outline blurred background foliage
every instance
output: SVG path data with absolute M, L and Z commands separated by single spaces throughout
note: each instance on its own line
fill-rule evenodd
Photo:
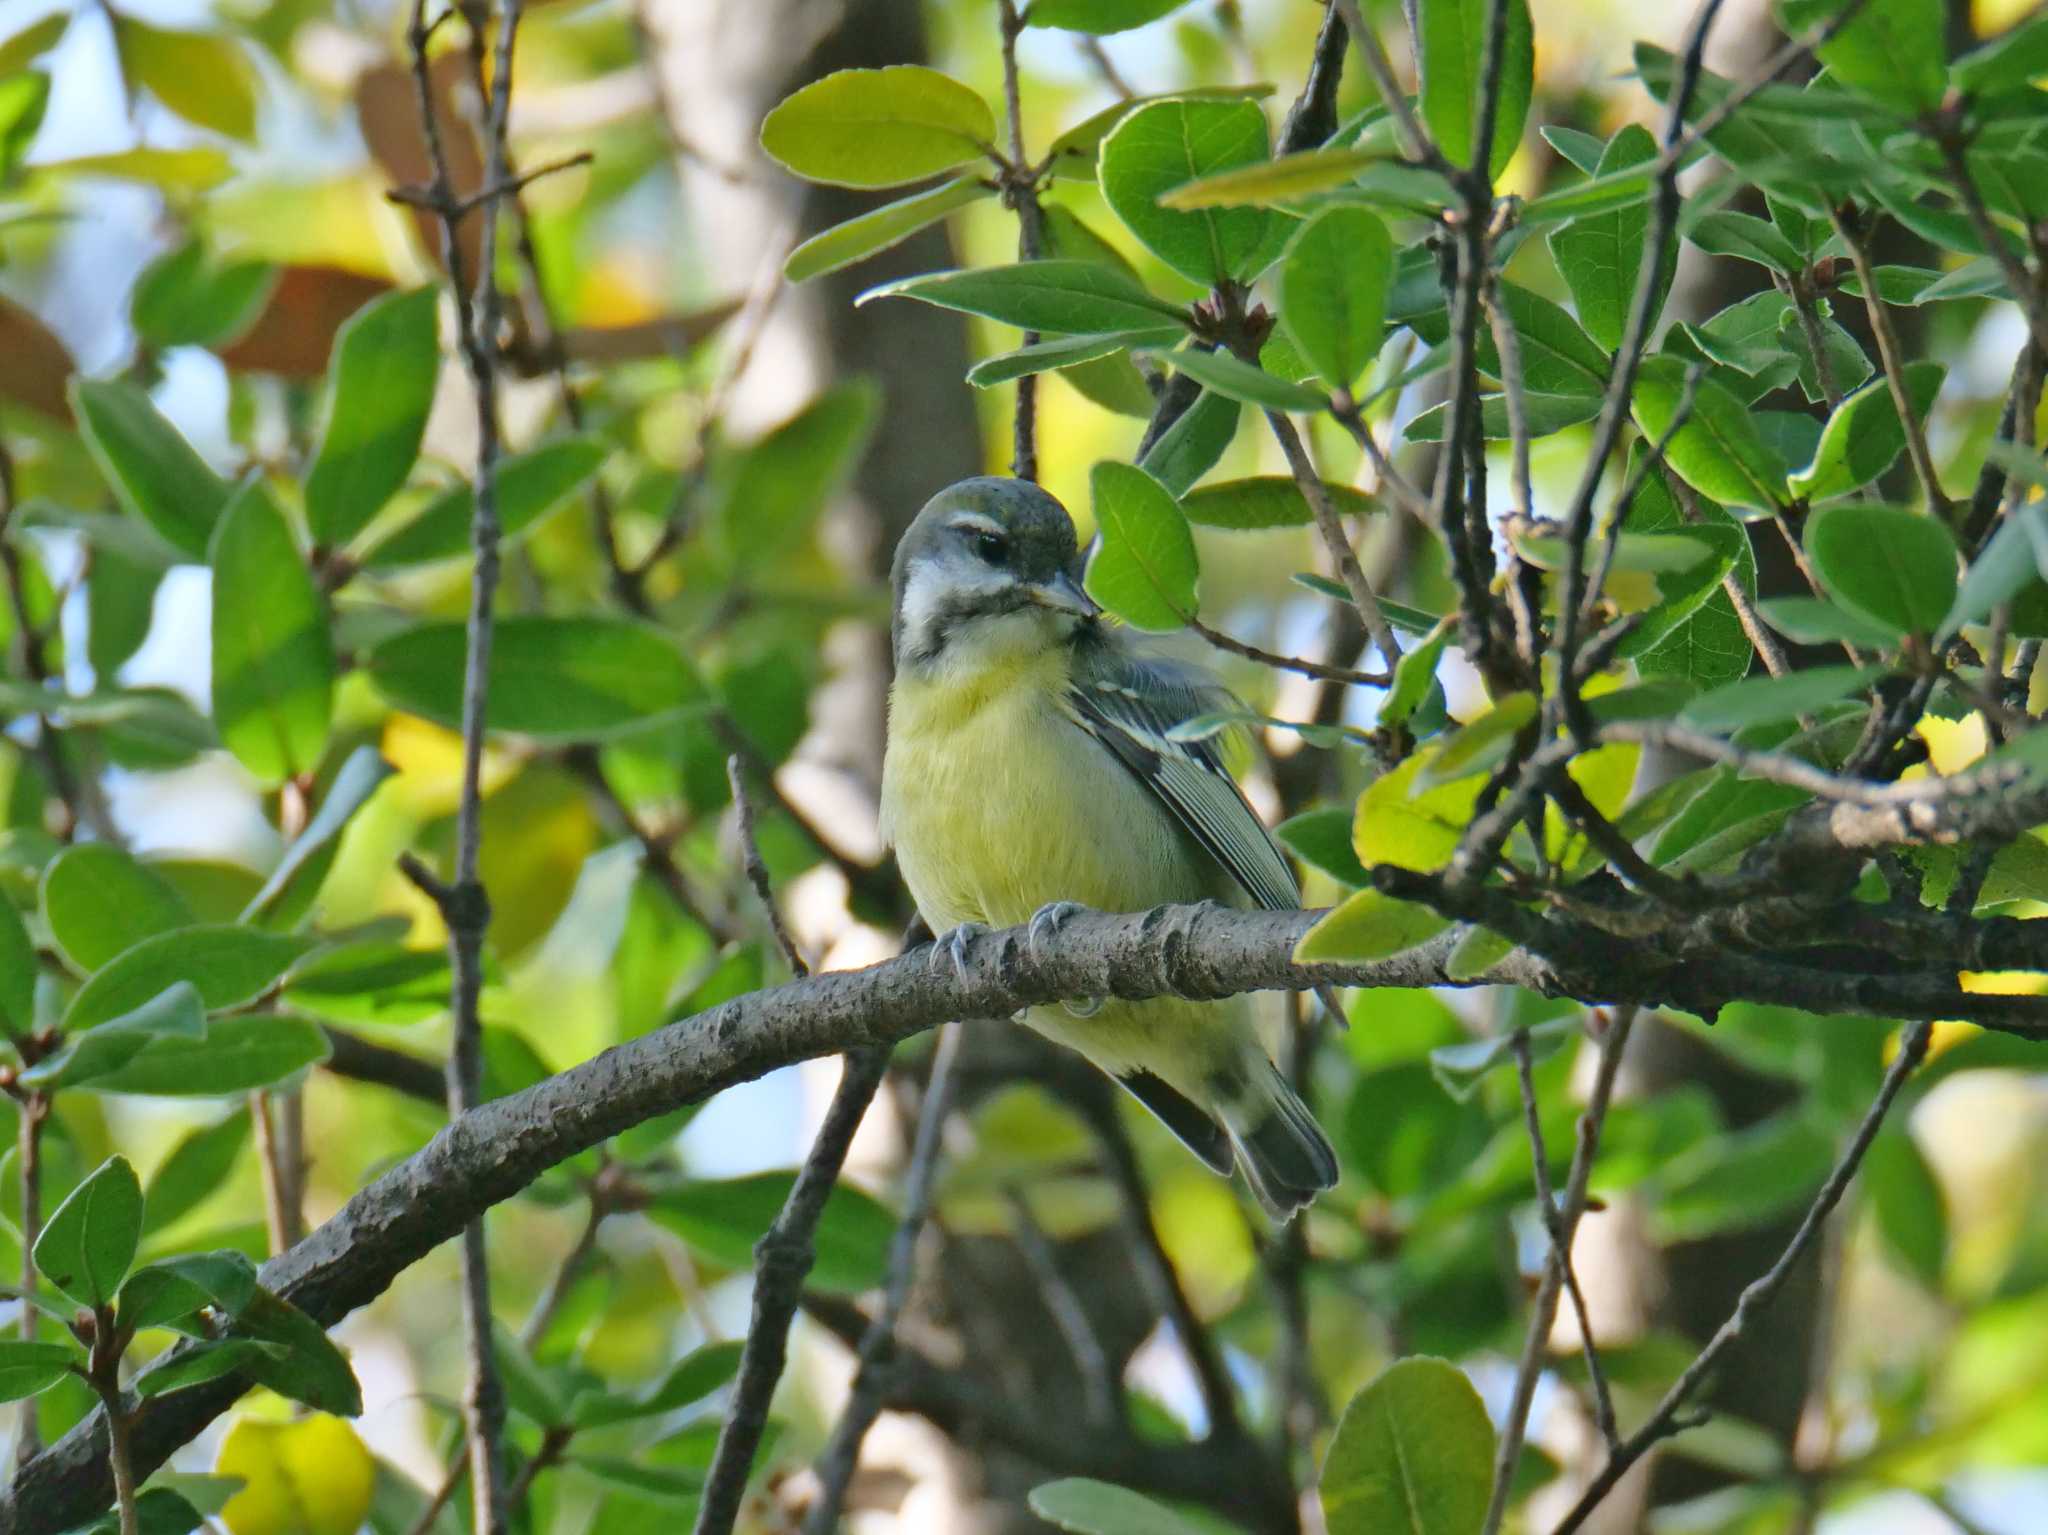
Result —
M 476 450 L 432 222 L 384 196 L 428 177 L 399 7 L 327 0 L 15 0 L 0 10 L 0 558 L 7 568 L 0 892 L 48 955 L 16 1032 L 60 1022 L 81 982 L 150 934 L 210 924 L 326 937 L 250 987 L 268 1055 L 227 1011 L 188 1057 L 58 1081 L 37 1137 L 44 1211 L 116 1150 L 143 1169 L 146 1256 L 232 1246 L 259 1258 L 299 1226 L 266 1183 L 249 1116 L 305 1158 L 292 1202 L 315 1224 L 442 1123 L 388 1051 L 439 1070 L 448 979 L 437 912 L 397 871 L 401 852 L 448 853 L 459 763 L 449 653 L 468 585 L 466 476 Z M 1016 345 L 1008 327 L 853 295 L 900 274 L 1013 260 L 1016 219 L 989 195 L 870 262 L 794 285 L 780 275 L 792 246 L 890 195 L 799 186 L 756 146 L 762 115 L 795 85 L 837 67 L 923 61 L 1001 101 L 995 8 L 982 0 L 565 0 L 531 5 L 519 37 L 511 133 L 521 167 L 590 156 L 526 187 L 498 265 L 510 302 L 505 619 L 482 853 L 492 903 L 487 1089 L 495 1095 L 785 974 L 739 869 L 725 759 L 737 751 L 764 798 L 760 844 L 804 951 L 826 967 L 887 955 L 909 914 L 874 830 L 889 548 L 928 493 L 1009 461 L 1012 388 L 964 385 L 968 364 Z M 1137 1440 L 1171 1446 L 1215 1427 L 1185 1345 L 1143 1286 L 1104 1138 L 1132 1141 L 1158 1239 L 1254 1430 L 1307 1486 L 1337 1405 L 1403 1354 L 1446 1355 L 1500 1408 L 1544 1241 L 1507 1035 L 1531 1028 L 1545 1148 L 1562 1175 L 1592 1054 L 1580 1008 L 1499 990 L 1353 995 L 1348 1034 L 1293 1033 L 1346 1178 L 1285 1241 L 1141 1115 L 1106 1105 L 1030 1042 L 974 1033 L 911 1332 L 1050 1429 L 1091 1432 L 1070 1299 Z M 1679 1440 L 1617 1499 L 1609 1529 L 2025 1532 L 2048 1522 L 2048 1103 L 2038 1056 L 1947 1025 L 1817 1269 L 1727 1370 L 1714 1423 Z M 531 1482 L 533 1530 L 631 1532 L 687 1522 L 745 1319 L 750 1244 L 774 1214 L 834 1076 L 818 1062 L 625 1135 L 492 1213 L 489 1243 L 521 1452 L 558 1461 Z M 1596 1169 L 1579 1264 L 1624 1422 L 1668 1385 L 1814 1192 L 1883 1070 L 1892 1028 L 1746 1008 L 1645 1022 Z M 246 1481 L 224 1518 L 238 1534 L 414 1528 L 453 1454 L 461 1378 L 448 1248 L 337 1330 L 364 1390 L 352 1430 L 257 1399 L 178 1461 Z M 1104 40 L 1034 28 L 1021 42 L 1025 142 L 1040 147 L 1125 94 L 1264 84 L 1275 123 L 1307 70 L 1320 10 L 1302 0 L 1199 0 Z M 1535 0 L 1535 104 L 1500 185 L 1531 198 L 1578 174 L 1541 126 L 1606 137 L 1655 110 L 1629 72 L 1636 40 L 1673 44 L 1680 8 Z M 850 1519 L 860 1529 L 1025 1528 L 1024 1491 L 1060 1470 L 905 1415 L 876 1431 Z M 1289 579 L 1324 567 L 1309 529 L 1197 529 L 1209 623 L 1275 650 L 1360 651 L 1326 600 Z M 1914 310 L 1915 352 L 1949 364 L 1929 430 L 1951 489 L 1964 492 L 1994 428 L 2019 327 L 2010 306 L 1968 295 Z M 854 1298 L 880 1282 L 925 1050 L 909 1047 L 820 1236 L 819 1291 Z M 1112 355 L 1040 390 L 1040 477 L 1087 524 L 1091 465 L 1132 456 L 1153 398 L 1137 368 Z M 1337 897 L 1364 755 L 1272 730 L 1251 793 L 1271 819 L 1338 807 L 1295 828 L 1316 905 Z M 809 1322 L 748 1521 L 786 1529 L 849 1372 L 830 1327 Z M 1538 1401 L 1517 1517 L 1546 1528 L 1598 1447 L 1569 1321 Z M 1088 178 L 1053 180 L 1046 202 L 1053 255 L 1106 241 L 1155 293 L 1187 301 L 1201 290 L 1129 237 Z M 1363 556 L 1389 596 L 1437 612 L 1452 601 L 1435 543 L 1386 515 L 1367 519 Z M 1370 726 L 1378 700 L 1228 660 L 1230 682 L 1264 715 Z M 1672 312 L 1696 321 L 1770 285 L 1767 273 L 1686 249 Z M 482 174 L 466 60 L 451 46 L 431 74 L 458 180 Z M 1730 3 L 1709 63 L 1738 76 L 1778 39 L 1764 7 Z M 1531 463 L 1539 508 L 1569 493 L 1589 428 L 1542 438 Z M 20 1150 L 0 1170 L 1 1272 L 21 1268 Z M 1243 430 L 1210 477 L 1285 473 L 1270 441 Z M 1360 477 L 1352 438 L 1320 417 L 1311 444 L 1330 482 Z M 1430 706 L 1466 719 L 1483 700 L 1454 650 Z M 1567 300 L 1545 240 L 1526 241 L 1514 279 Z M 2022 6 L 1954 6 L 1956 43 L 2010 26 Z M 46 1440 L 91 1405 L 75 1382 L 37 1399 Z M 1981 750 L 1981 726 L 1931 724 L 1936 764 Z M 1384 402 L 1399 431 L 1435 402 L 1425 385 Z M 301 644 L 283 685 L 250 662 Z M 2010 911 L 2035 914 L 2039 875 L 2014 883 Z M 224 1486 L 166 1483 L 206 1513 Z M 1406 39 L 1398 6 L 1368 6 L 1390 40 Z

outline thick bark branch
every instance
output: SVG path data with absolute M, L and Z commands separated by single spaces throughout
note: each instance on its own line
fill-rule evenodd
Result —
M 1229 911 L 1208 906 L 1076 916 L 1034 954 L 1021 927 L 987 935 L 966 946 L 964 968 L 930 964 L 928 948 L 861 970 L 818 975 L 745 996 L 607 1051 L 522 1092 L 459 1114 L 428 1146 L 360 1191 L 337 1215 L 262 1269 L 262 1282 L 327 1326 L 376 1297 L 404 1271 L 494 1204 L 514 1196 L 550 1167 L 649 1118 L 800 1060 L 897 1041 L 951 1018 L 1007 1017 L 1021 1008 L 1079 996 L 1217 998 L 1249 990 L 1306 989 L 1316 983 L 1405 987 L 1509 983 L 1588 1000 L 1672 1005 L 1710 1014 L 1728 1000 L 1766 1000 L 1822 1013 L 1861 1012 L 1908 1018 L 1966 1017 L 2021 1035 L 2048 1038 L 2048 999 L 1965 994 L 1944 975 L 1861 975 L 1730 952 L 1714 965 L 1674 961 L 1649 946 L 1563 921 L 1529 917 L 1551 959 L 1518 950 L 1482 977 L 1454 980 L 1445 972 L 1456 932 L 1391 958 L 1364 964 L 1300 966 L 1290 956 L 1319 913 Z M 22 1470 L 0 1504 L 0 1533 L 54 1535 L 95 1517 L 109 1499 L 102 1419 L 95 1415 Z M 231 1377 L 147 1401 L 135 1416 L 133 1450 L 144 1476 L 236 1399 L 248 1382 Z M 2048 968 L 2048 932 L 2023 945 L 2020 930 L 2048 926 L 1991 921 L 2036 967 Z

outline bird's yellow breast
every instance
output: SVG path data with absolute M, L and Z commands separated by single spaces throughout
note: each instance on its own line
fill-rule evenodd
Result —
M 1198 900 L 1213 889 L 1213 876 L 1166 807 L 1066 712 L 1067 658 L 1062 650 L 994 659 L 968 674 L 931 678 L 900 676 L 892 690 L 881 821 L 920 910 L 938 933 L 968 920 L 1001 927 L 1025 921 L 1041 906 L 1060 899 L 1111 912 L 1139 910 L 1164 902 Z

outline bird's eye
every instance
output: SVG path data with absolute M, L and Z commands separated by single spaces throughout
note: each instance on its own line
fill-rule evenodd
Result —
M 981 559 L 992 565 L 1001 565 L 1007 557 L 1009 549 L 1007 540 L 1002 535 L 986 532 L 979 532 L 974 535 L 974 544 L 976 552 Z

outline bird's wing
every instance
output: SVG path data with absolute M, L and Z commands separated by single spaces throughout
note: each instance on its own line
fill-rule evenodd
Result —
M 1170 809 L 1179 822 L 1261 908 L 1289 910 L 1301 904 L 1297 884 L 1276 843 L 1244 798 L 1224 761 L 1220 735 L 1186 743 L 1169 738 L 1173 727 L 1200 715 L 1240 707 L 1228 691 L 1192 667 L 1135 653 L 1110 636 L 1085 640 L 1076 649 L 1068 702 L 1076 722 L 1093 735 Z

